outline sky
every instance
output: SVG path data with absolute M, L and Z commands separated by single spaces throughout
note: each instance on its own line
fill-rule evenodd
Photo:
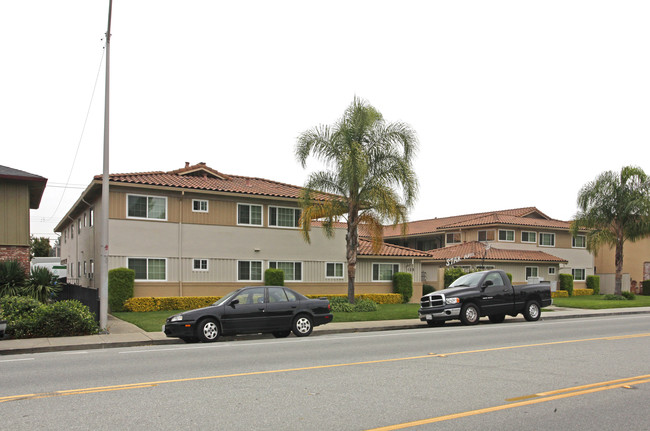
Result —
M 225 174 L 259 177 L 301 186 L 310 172 L 323 167 L 312 159 L 303 170 L 293 152 L 300 132 L 338 120 L 355 96 L 365 99 L 382 113 L 387 122 L 407 122 L 418 134 L 419 150 L 413 166 L 420 182 L 419 197 L 409 216 L 412 220 L 533 206 L 555 219 L 570 220 L 577 211 L 578 190 L 601 173 L 634 164 L 650 174 L 650 1 L 522 1 L 408 1 L 317 1 L 115 0 L 113 5 L 110 69 L 110 173 L 168 171 L 201 162 Z M 104 50 L 109 0 L 0 0 L 0 164 L 46 177 L 49 181 L 38 209 L 31 211 L 31 233 L 55 238 L 53 230 L 92 179 L 103 171 Z

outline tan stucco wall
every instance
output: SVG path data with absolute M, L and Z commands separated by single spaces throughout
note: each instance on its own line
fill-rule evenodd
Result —
M 629 274 L 631 280 L 639 282 L 644 281 L 644 265 L 650 262 L 650 237 L 635 242 L 627 241 L 624 243 L 623 254 L 624 252 L 623 273 Z M 599 250 L 595 260 L 596 271 L 600 274 L 614 274 L 616 270 L 615 265 L 615 249 L 605 246 Z

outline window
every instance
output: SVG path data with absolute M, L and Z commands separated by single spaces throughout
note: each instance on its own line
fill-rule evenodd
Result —
M 90 273 L 91 275 L 94 274 L 94 260 L 91 259 L 89 262 L 90 262 Z
M 94 210 L 95 209 L 91 208 L 89 210 L 89 227 L 92 227 L 94 224 Z
M 372 281 L 391 281 L 394 273 L 399 271 L 399 264 L 381 263 L 373 263 L 373 270 Z
M 548 274 L 551 275 L 555 275 L 556 273 L 556 268 L 554 267 L 549 267 L 548 270 Z
M 515 237 L 515 233 L 514 230 L 499 230 L 499 241 L 512 242 L 514 242 Z
M 538 277 L 538 267 L 526 267 L 526 277 L 527 281 L 530 277 Z
M 572 238 L 572 247 L 575 248 L 586 248 L 586 236 L 582 235 L 577 235 Z
M 74 226 L 72 223 L 69 229 L 70 231 L 70 238 L 73 239 L 74 237 Z
M 326 263 L 326 278 L 343 278 L 343 263 L 337 262 L 328 262 L 330 263 Z
M 299 222 L 301 214 L 301 210 L 296 208 L 292 208 L 276 207 L 271 206 L 269 209 L 269 226 L 284 227 L 294 228 L 299 227 Z
M 87 263 L 85 260 L 83 263 L 83 273 L 85 277 L 87 274 Z
M 77 221 L 77 225 L 78 233 L 82 233 L 81 232 L 82 221 L 80 217 Z
M 166 220 L 167 198 L 163 197 L 136 195 L 127 195 L 127 217 L 132 218 L 154 219 L 159 220 Z
M 87 215 L 88 214 L 84 213 L 83 218 L 83 226 L 86 227 L 87 225 Z
M 238 219 L 237 223 L 240 225 L 251 225 L 262 226 L 262 206 L 258 205 L 238 204 Z
M 135 271 L 135 280 L 160 281 L 166 280 L 166 259 L 162 258 L 128 258 L 128 268 Z
M 81 261 L 80 261 L 78 262 L 77 263 L 77 277 L 80 278 L 82 274 L 81 271 Z
M 192 211 L 195 212 L 208 212 L 208 201 L 206 200 L 192 200 Z
M 208 269 L 208 260 L 206 259 L 193 259 L 193 270 L 196 271 L 207 271 Z
M 553 233 L 540 233 L 539 236 L 539 245 L 541 246 L 554 247 L 555 245 L 555 234 Z
M 270 261 L 269 264 L 269 268 L 277 269 L 281 269 L 284 273 L 284 277 L 285 281 L 302 281 L 302 262 L 278 262 Z
M 479 230 L 478 233 L 478 241 L 484 241 L 482 242 L 489 241 L 494 241 L 495 239 L 495 231 L 493 230 Z
M 246 289 L 238 294 L 232 299 L 240 302 L 237 303 L 242 305 L 249 304 L 261 304 L 265 303 L 265 287 L 258 287 L 260 288 Z
M 572 274 L 575 282 L 576 281 L 585 281 L 586 279 L 586 270 L 584 269 L 572 269 Z
M 536 243 L 537 241 L 536 236 L 536 232 L 525 231 L 521 231 L 521 242 L 524 243 Z
M 446 236 L 446 243 L 448 244 L 452 244 L 461 243 L 461 236 L 460 232 L 455 232 L 457 233 L 447 233 Z
M 262 281 L 262 261 L 238 261 L 238 281 Z
M 269 303 L 282 302 L 288 302 L 288 299 L 284 288 L 280 287 L 269 287 L 268 290 L 269 299 Z

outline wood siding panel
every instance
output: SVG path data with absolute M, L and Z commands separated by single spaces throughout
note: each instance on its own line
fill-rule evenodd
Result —
M 30 231 L 29 228 L 29 190 L 27 185 L 13 182 L 0 182 L 0 244 L 6 245 L 25 246 L 29 246 Z

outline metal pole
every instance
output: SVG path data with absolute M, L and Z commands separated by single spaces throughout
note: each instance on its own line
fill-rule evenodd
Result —
M 100 323 L 100 330 L 106 330 L 107 326 L 108 302 L 108 267 L 109 245 L 109 234 L 108 236 L 109 220 L 109 104 L 110 74 L 110 44 L 111 32 L 112 0 L 109 0 L 108 23 L 106 35 L 106 51 L 105 55 L 106 61 L 105 92 L 104 136 L 103 153 L 103 167 L 102 184 L 101 207 L 101 221 L 102 225 L 101 234 L 101 250 L 100 283 L 99 297 L 100 305 L 99 311 Z

